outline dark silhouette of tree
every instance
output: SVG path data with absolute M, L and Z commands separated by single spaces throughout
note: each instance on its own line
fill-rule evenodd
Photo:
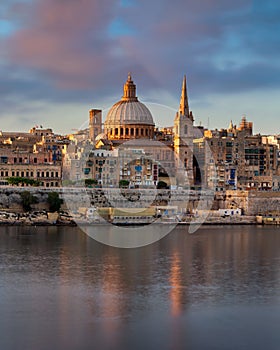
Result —
M 63 199 L 61 199 L 59 198 L 59 194 L 56 192 L 49 192 L 47 201 L 49 205 L 49 208 L 50 212 L 55 212 L 60 210 L 61 206 L 62 202 L 63 204 Z
M 21 193 L 20 194 L 22 202 L 23 209 L 26 211 L 30 211 L 31 209 L 31 205 L 37 203 L 38 203 L 38 199 L 28 191 L 24 191 Z

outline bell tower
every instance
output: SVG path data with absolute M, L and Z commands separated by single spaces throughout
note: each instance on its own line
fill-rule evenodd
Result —
M 194 119 L 192 113 L 189 109 L 187 90 L 187 85 L 186 76 L 184 76 L 182 85 L 181 98 L 178 112 L 176 114 L 174 122 L 174 142 L 175 162 L 177 173 L 177 184 L 180 185 L 190 186 L 194 184 L 193 171 L 193 125 Z
M 100 135 L 98 134 L 102 133 L 102 110 L 96 109 L 91 109 L 89 112 L 89 135 L 90 141 L 94 142 L 97 135 Z

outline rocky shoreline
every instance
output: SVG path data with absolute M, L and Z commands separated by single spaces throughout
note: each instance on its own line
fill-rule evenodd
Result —
M 32 212 L 28 213 L 18 213 L 14 212 L 0 211 L 0 226 L 77 226 L 74 220 L 68 215 L 61 214 L 56 212 L 54 213 L 49 213 L 45 211 Z
M 97 221 L 93 221 L 83 216 L 76 217 L 74 218 L 65 212 L 59 213 L 52 213 L 44 211 L 40 211 L 27 213 L 19 213 L 3 211 L 0 211 L 0 226 L 72 226 L 95 225 L 103 225 L 107 224 L 110 225 L 112 224 L 104 220 Z M 255 216 L 216 217 L 210 215 L 203 221 L 202 225 L 250 225 L 259 224 L 257 221 Z M 152 224 L 177 224 L 181 226 L 199 223 L 199 217 L 192 217 L 185 221 L 175 222 L 169 222 L 159 221 Z M 141 224 L 141 222 L 137 224 Z

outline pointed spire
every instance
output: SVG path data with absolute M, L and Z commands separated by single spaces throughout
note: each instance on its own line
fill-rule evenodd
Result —
M 233 130 L 233 123 L 231 119 L 228 129 L 229 130 Z
M 187 90 L 186 75 L 184 75 L 182 87 L 181 97 L 179 111 L 180 115 L 182 115 L 188 117 L 189 117 L 189 108 L 188 101 Z

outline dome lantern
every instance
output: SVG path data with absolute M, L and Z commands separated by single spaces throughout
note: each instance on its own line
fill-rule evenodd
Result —
M 136 96 L 136 86 L 133 81 L 131 77 L 131 73 L 128 73 L 128 78 L 125 84 L 124 85 L 123 90 L 123 94 L 122 101 L 138 101 L 138 99 Z

